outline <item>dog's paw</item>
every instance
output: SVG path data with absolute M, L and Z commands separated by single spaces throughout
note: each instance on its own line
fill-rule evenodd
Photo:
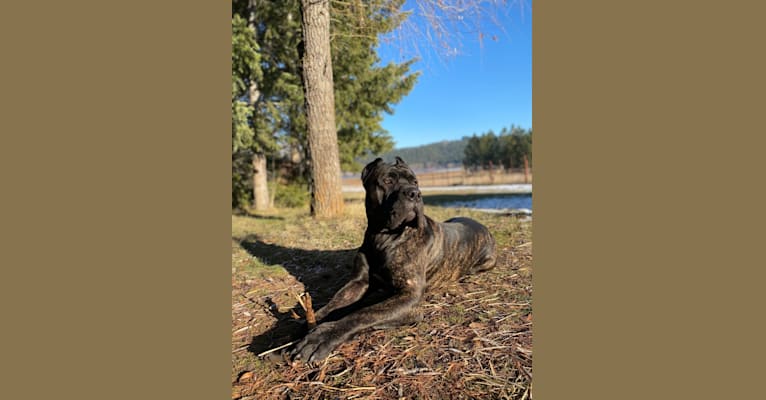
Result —
M 314 362 L 324 360 L 343 340 L 343 336 L 336 333 L 337 322 L 328 322 L 319 325 L 306 335 L 293 349 L 290 354 L 292 360 L 297 361 Z

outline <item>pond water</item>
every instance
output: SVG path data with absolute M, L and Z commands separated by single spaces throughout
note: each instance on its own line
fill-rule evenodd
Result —
M 532 210 L 532 194 L 494 194 L 480 196 L 474 195 L 466 196 L 462 199 L 437 200 L 433 203 L 445 207 L 491 209 L 527 209 Z

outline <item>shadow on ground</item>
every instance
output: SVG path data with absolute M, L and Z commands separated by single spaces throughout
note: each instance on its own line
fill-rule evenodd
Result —
M 269 215 L 263 215 L 251 212 L 241 210 L 237 210 L 232 213 L 237 216 L 255 219 L 272 220 L 284 220 L 285 218 L 281 216 Z
M 302 283 L 311 296 L 315 310 L 327 303 L 335 292 L 348 281 L 356 248 L 341 250 L 313 250 L 298 248 L 291 248 L 264 242 L 258 235 L 249 235 L 239 241 L 242 248 L 265 263 L 271 265 L 280 264 L 293 276 Z M 303 318 L 304 314 L 300 306 L 286 311 L 280 311 L 276 305 L 271 299 L 267 297 L 266 302 L 272 315 L 276 318 L 275 324 L 266 332 L 253 338 L 247 350 L 255 354 L 280 346 L 303 336 L 307 332 L 303 320 L 295 320 L 293 312 Z

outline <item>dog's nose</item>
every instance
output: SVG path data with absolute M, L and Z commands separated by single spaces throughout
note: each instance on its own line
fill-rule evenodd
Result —
M 412 188 L 409 188 L 405 190 L 405 194 L 410 200 L 414 200 L 419 199 L 421 195 L 420 190 L 416 187 Z

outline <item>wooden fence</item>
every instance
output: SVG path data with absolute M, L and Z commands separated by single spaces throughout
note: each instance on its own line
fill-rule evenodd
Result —
M 508 170 L 495 167 L 486 169 L 474 171 L 463 169 L 444 170 L 417 172 L 416 173 L 420 187 L 468 185 L 484 185 L 501 184 L 532 183 L 532 175 L 531 170 L 519 169 L 514 169 Z M 344 177 L 343 181 L 343 185 L 350 186 L 360 186 L 359 176 Z

